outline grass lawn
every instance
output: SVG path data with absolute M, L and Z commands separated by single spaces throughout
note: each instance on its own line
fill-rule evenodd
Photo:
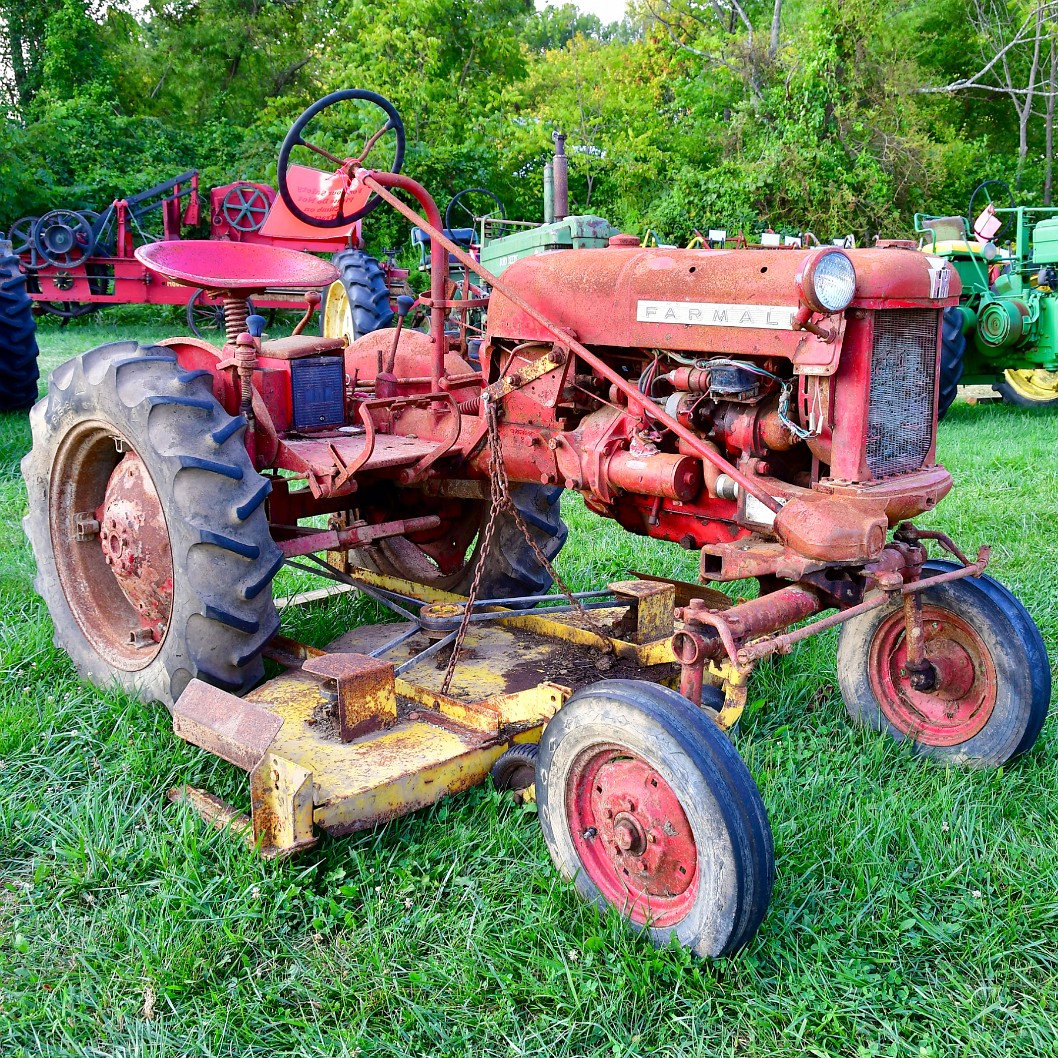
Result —
M 834 686 L 834 635 L 817 638 L 759 674 L 736 742 L 762 790 L 774 829 L 778 877 L 770 912 L 749 950 L 726 962 L 699 963 L 680 950 L 657 951 L 581 903 L 553 871 L 535 818 L 485 787 L 373 832 L 329 842 L 295 862 L 266 864 L 164 798 L 167 787 L 189 780 L 246 807 L 244 775 L 174 737 L 166 710 L 84 685 L 52 643 L 49 615 L 32 590 L 33 560 L 19 528 L 26 500 L 18 463 L 30 444 L 25 415 L 0 418 L 0 1055 L 474 1055 L 710 1056 L 723 1055 L 1054 1055 L 1058 1050 L 1058 732 L 1049 720 L 1035 751 L 1003 773 L 969 773 L 924 763 L 883 737 L 850 730 Z M 1054 536 L 1058 520 L 1058 418 L 958 402 L 940 430 L 941 459 L 954 473 L 957 488 L 930 520 L 970 550 L 992 543 L 992 570 L 1025 600 L 1052 651 L 1058 634 Z M 557 567 L 579 589 L 620 577 L 629 566 L 694 578 L 695 559 L 672 546 L 631 539 L 568 501 L 571 538 Z M 160 317 L 137 326 L 128 312 L 105 321 L 41 328 L 42 370 L 107 339 L 154 338 L 183 328 Z M 321 621 L 283 624 L 286 631 L 323 643 L 354 620 L 375 619 L 374 608 L 349 598 Z M 294 586 L 285 572 L 276 593 Z

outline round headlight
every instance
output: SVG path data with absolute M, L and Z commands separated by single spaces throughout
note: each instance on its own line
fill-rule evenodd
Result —
M 802 282 L 802 290 L 806 299 L 816 311 L 827 313 L 839 312 L 847 307 L 855 295 L 856 281 L 855 269 L 849 257 L 840 250 L 829 250 L 818 255 L 805 269 Z

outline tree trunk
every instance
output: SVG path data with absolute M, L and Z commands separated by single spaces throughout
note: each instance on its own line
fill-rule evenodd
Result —
M 1048 92 L 1046 109 L 1045 144 L 1045 178 L 1043 194 L 1043 202 L 1044 206 L 1050 206 L 1052 201 L 1053 171 L 1053 140 L 1055 101 L 1056 75 L 1058 71 L 1058 54 L 1056 54 L 1055 41 L 1053 36 L 1050 41 Z
M 1038 3 L 1036 10 L 1036 28 L 1032 61 L 1027 81 L 1027 89 L 1023 104 L 1020 108 L 1015 104 L 1019 117 L 1019 156 L 1015 186 L 1019 191 L 1022 185 L 1023 173 L 1028 151 L 1027 135 L 1029 121 L 1032 115 L 1032 103 L 1039 63 L 1040 46 L 1042 34 L 1043 10 L 1043 3 Z
M 783 0 L 774 0 L 773 13 L 771 28 L 769 48 L 769 58 L 774 60 L 779 49 L 781 22 L 781 13 Z

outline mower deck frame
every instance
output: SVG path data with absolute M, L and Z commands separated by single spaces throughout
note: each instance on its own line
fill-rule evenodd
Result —
M 679 669 L 671 644 L 676 593 L 694 587 L 676 582 L 634 580 L 610 584 L 606 592 L 588 593 L 592 619 L 572 607 L 512 612 L 490 606 L 468 630 L 449 695 L 440 693 L 444 675 L 440 650 L 455 634 L 445 634 L 461 613 L 462 596 L 357 569 L 344 573 L 330 571 L 408 615 L 412 601 L 420 604 L 418 619 L 356 627 L 321 650 L 277 636 L 266 653 L 286 669 L 242 698 L 193 679 L 172 709 L 175 734 L 248 771 L 253 815 L 248 818 L 205 791 L 184 787 L 169 792 L 173 800 L 187 800 L 213 825 L 242 831 L 264 857 L 286 856 L 315 846 L 319 831 L 337 835 L 373 827 L 481 783 L 498 757 L 515 742 L 538 742 L 545 725 L 577 687 L 612 676 L 677 682 Z M 719 721 L 728 727 L 741 711 L 737 686 Z

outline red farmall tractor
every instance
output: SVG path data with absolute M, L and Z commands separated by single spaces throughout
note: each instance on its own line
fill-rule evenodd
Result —
M 614 908 L 658 943 L 675 938 L 705 957 L 732 952 L 754 936 L 772 895 L 773 857 L 768 817 L 752 778 L 725 732 L 740 715 L 753 666 L 822 630 L 839 626 L 838 682 L 851 718 L 941 761 L 996 767 L 1029 750 L 1050 704 L 1049 660 L 1026 609 L 986 572 L 987 547 L 970 559 L 945 535 L 910 523 L 942 500 L 953 481 L 934 456 L 941 311 L 958 300 L 958 276 L 918 252 L 822 248 L 767 254 L 752 250 L 641 248 L 635 237 L 526 257 L 495 278 L 445 236 L 434 200 L 400 169 L 404 129 L 391 103 L 353 89 L 320 99 L 293 126 L 279 154 L 279 191 L 292 214 L 323 229 L 351 224 L 385 201 L 431 237 L 430 331 L 399 325 L 357 338 L 265 337 L 245 298 L 270 286 L 318 288 L 334 280 L 333 265 L 289 250 L 215 243 L 206 259 L 188 242 L 140 247 L 140 257 L 172 282 L 204 287 L 224 298 L 228 340 L 221 348 L 189 338 L 101 346 L 58 368 L 32 414 L 34 445 L 22 464 L 29 494 L 28 530 L 58 640 L 86 678 L 166 703 L 178 734 L 248 771 L 253 814 L 248 819 L 199 789 L 176 792 L 217 823 L 246 830 L 262 854 L 288 854 L 436 801 L 486 777 L 536 800 L 549 853 L 588 901 Z M 642 575 L 589 592 L 547 594 L 566 533 L 558 506 L 563 488 L 627 530 L 700 553 L 701 585 Z M 401 621 L 355 629 L 323 650 L 281 638 L 271 582 L 285 562 L 312 569 L 385 603 Z M 489 291 L 479 368 L 465 358 L 468 319 L 483 299 L 451 296 L 449 254 Z M 714 585 L 750 579 L 759 595 L 736 603 Z M 382 108 L 373 125 L 334 116 L 352 104 Z M 265 656 L 285 667 L 260 687 Z M 304 166 L 298 156 L 326 159 L 324 170 Z

